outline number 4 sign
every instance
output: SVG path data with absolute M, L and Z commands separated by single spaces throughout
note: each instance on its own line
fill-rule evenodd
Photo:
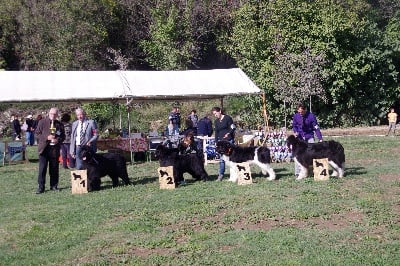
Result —
M 328 158 L 322 158 L 320 159 L 314 159 L 313 161 L 314 179 L 316 181 L 322 181 L 329 180 L 329 167 Z

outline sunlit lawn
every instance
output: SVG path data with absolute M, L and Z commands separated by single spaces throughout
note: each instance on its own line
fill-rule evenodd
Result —
M 293 180 L 293 163 L 274 164 L 278 179 L 270 182 L 260 175 L 258 168 L 252 168 L 254 185 L 240 186 L 226 181 L 216 183 L 217 165 L 211 164 L 206 168 L 213 181 L 207 182 L 195 182 L 187 175 L 188 185 L 172 190 L 160 190 L 156 170 L 158 166 L 157 162 L 148 162 L 129 165 L 128 169 L 133 186 L 112 188 L 110 179 L 104 178 L 102 191 L 79 195 L 71 195 L 70 171 L 61 169 L 61 192 L 52 192 L 36 195 L 38 165 L 35 147 L 30 147 L 28 151 L 32 163 L 0 167 L 1 184 L 0 219 L 0 265 L 72 265 L 76 264 L 178 265 L 400 265 L 400 176 L 399 161 L 400 143 L 398 137 L 366 137 L 356 136 L 336 138 L 344 145 L 346 152 L 346 177 L 317 183 L 311 178 L 301 181 Z

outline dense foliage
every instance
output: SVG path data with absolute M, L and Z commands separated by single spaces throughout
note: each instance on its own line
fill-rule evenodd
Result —
M 396 0 L 283 0 L 267 1 L 249 0 L 217 1 L 173 0 L 106 0 L 94 1 L 40 0 L 14 1 L 0 0 L 0 67 L 7 70 L 108 70 L 123 69 L 138 70 L 143 69 L 166 70 L 204 69 L 238 67 L 242 68 L 266 94 L 266 108 L 271 123 L 280 127 L 286 119 L 290 119 L 295 104 L 301 100 L 310 105 L 324 127 L 379 124 L 383 120 L 390 105 L 400 106 L 397 96 L 400 91 L 399 81 L 400 59 L 400 3 Z M 238 99 L 229 99 L 227 105 L 231 114 L 239 117 L 248 125 L 262 124 L 263 102 L 260 97 L 245 97 Z M 113 108 L 98 104 L 93 110 L 103 106 L 105 110 L 97 111 L 100 120 L 109 119 L 104 111 Z

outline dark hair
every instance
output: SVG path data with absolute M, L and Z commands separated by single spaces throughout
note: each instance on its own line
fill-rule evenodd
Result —
M 212 111 L 221 112 L 221 108 L 219 107 L 214 107 L 213 106 Z
M 69 122 L 71 118 L 70 114 L 66 113 L 64 113 L 61 117 L 61 122 Z
M 303 103 L 299 103 L 297 106 L 297 109 L 301 108 L 305 110 L 306 108 L 304 104 Z

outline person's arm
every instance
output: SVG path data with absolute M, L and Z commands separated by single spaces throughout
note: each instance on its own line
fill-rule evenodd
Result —
M 301 138 L 302 136 L 302 131 L 303 133 L 302 126 L 302 118 L 300 114 L 299 113 L 295 113 L 293 117 L 292 126 L 292 127 L 294 134 L 296 137 L 300 135 Z
M 310 114 L 313 116 L 311 117 L 313 129 L 315 132 L 317 136 L 317 137 L 321 143 L 323 140 L 322 133 L 321 133 L 319 125 L 315 116 L 316 115 Z
M 88 141 L 87 145 L 89 145 L 93 142 L 97 141 L 98 137 L 97 126 L 96 122 L 93 119 L 90 124 L 92 126 L 88 129 L 91 130 L 92 136 L 90 140 Z

